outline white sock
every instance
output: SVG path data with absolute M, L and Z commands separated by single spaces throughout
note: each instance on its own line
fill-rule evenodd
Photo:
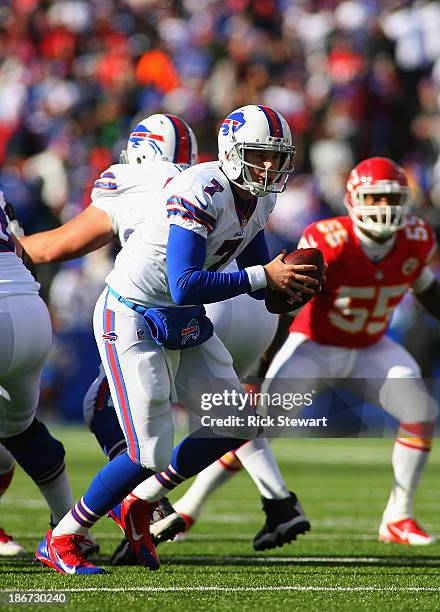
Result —
M 198 518 L 205 504 L 214 491 L 222 485 L 241 469 L 241 465 L 237 460 L 233 452 L 229 452 L 199 473 L 194 482 L 187 491 L 173 506 L 178 513 L 189 517 L 194 520 Z
M 88 530 L 95 522 L 102 518 L 90 510 L 84 503 L 83 498 L 81 498 L 73 508 L 67 512 L 67 514 L 63 517 L 52 531 L 52 535 L 56 537 L 59 536 L 71 534 L 84 535 L 89 536 Z M 89 523 L 87 526 L 83 525 L 76 520 L 74 516 L 74 513 L 83 520 L 87 521 Z M 93 517 L 93 520 L 89 520 L 88 516 L 85 513 L 89 514 L 89 517 Z
M 246 443 L 235 452 L 244 467 L 253 480 L 262 496 L 267 499 L 284 499 L 289 497 L 290 493 L 283 479 L 269 444 L 266 438 L 258 438 Z
M 141 482 L 131 493 L 140 499 L 150 501 L 157 501 L 163 497 L 169 494 L 170 490 L 159 482 L 154 475 Z
M 59 536 L 72 534 L 81 535 L 88 535 L 88 528 L 81 525 L 74 519 L 70 510 L 60 521 L 56 527 L 52 530 L 52 535 L 56 537 Z
M 37 484 L 40 491 L 46 500 L 50 509 L 52 517 L 52 520 L 56 525 L 74 505 L 74 501 L 67 475 L 66 470 L 63 470 L 56 479 L 47 484 Z
M 132 492 L 137 498 L 149 501 L 157 501 L 168 494 L 172 490 L 187 479 L 181 476 L 170 464 L 167 469 L 161 472 L 158 472 L 140 483 Z
M 412 443 L 410 438 L 397 438 L 394 447 L 392 457 L 392 462 L 394 473 L 394 482 L 388 502 L 383 515 L 383 522 L 393 522 L 413 517 L 413 501 L 415 493 L 429 456 L 429 446 L 425 446 L 422 451 L 419 443 L 417 446 Z

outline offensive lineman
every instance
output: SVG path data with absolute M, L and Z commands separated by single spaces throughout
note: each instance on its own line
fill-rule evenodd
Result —
M 0 496 L 8 488 L 16 461 L 32 479 L 46 500 L 51 512 L 51 524 L 55 525 L 63 516 L 73 499 L 64 464 L 65 451 L 63 446 L 36 417 L 36 410 L 38 406 L 40 375 L 52 344 L 52 329 L 49 313 L 38 293 L 39 285 L 18 254 L 23 251 L 11 229 L 10 206 L 6 204 L 3 194 L 0 190 L 0 336 L 1 340 L 0 369 Z M 13 556 L 25 551 L 0 528 L 0 555 Z M 82 552 L 89 554 L 97 549 L 96 543 L 86 534 L 81 543 Z M 32 329 L 23 325 L 23 320 L 32 319 Z
M 130 238 L 117 258 L 115 268 L 106 279 L 109 287 L 97 302 L 94 324 L 96 337 L 112 394 L 127 440 L 128 452 L 114 459 L 98 474 L 86 494 L 55 530 L 44 538 L 37 552 L 37 558 L 61 573 L 97 573 L 103 571 L 84 561 L 78 548 L 84 530 L 112 508 L 111 515 L 124 529 L 141 560 L 152 569 L 157 569 L 159 562 L 151 543 L 145 519 L 150 507 L 143 500 L 152 494 L 142 485 L 124 499 L 148 475 L 167 466 L 171 451 L 173 435 L 169 399 L 174 389 L 184 405 L 189 406 L 201 388 L 190 388 L 195 371 L 200 378 L 226 379 L 233 389 L 240 389 L 229 355 L 216 335 L 200 304 L 225 299 L 247 292 L 255 293 L 268 286 L 282 288 L 295 300 L 294 289 L 302 287 L 301 280 L 317 286 L 317 281 L 300 274 L 314 267 L 284 265 L 281 255 L 269 263 L 263 230 L 276 198 L 268 194 L 282 190 L 291 171 L 294 151 L 288 126 L 283 117 L 268 107 L 246 106 L 225 118 L 219 137 L 219 162 L 201 164 L 182 173 L 166 187 L 160 201 L 167 205 L 169 223 L 163 205 L 152 206 L 150 218 Z M 181 481 L 195 474 L 226 451 L 239 445 L 241 440 L 222 437 L 220 431 L 208 440 L 190 435 L 174 450 L 172 480 Z M 217 273 L 236 257 L 241 271 L 234 273 Z M 154 494 L 159 499 L 167 489 L 158 485 Z M 244 435 L 251 437 L 256 433 L 250 429 Z

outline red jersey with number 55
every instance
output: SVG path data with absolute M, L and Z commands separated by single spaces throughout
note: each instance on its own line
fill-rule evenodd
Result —
M 385 333 L 394 310 L 406 292 L 413 284 L 430 258 L 436 246 L 435 238 L 431 229 L 422 219 L 414 216 L 409 218 L 405 227 L 396 233 L 396 241 L 391 251 L 381 261 L 373 262 L 367 257 L 354 230 L 352 220 L 347 216 L 319 221 L 308 226 L 303 234 L 302 245 L 320 248 L 328 265 L 325 287 L 322 292 L 305 305 L 293 321 L 290 331 L 303 333 L 318 343 L 351 348 L 361 348 L 369 346 L 378 341 Z

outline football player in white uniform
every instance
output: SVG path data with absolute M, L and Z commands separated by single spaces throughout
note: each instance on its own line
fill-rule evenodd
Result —
M 20 257 L 22 249 L 11 230 L 10 206 L 5 203 L 4 194 L 0 191 L 0 336 L 1 340 L 0 369 L 0 496 L 8 488 L 16 461 L 33 480 L 48 503 L 51 513 L 51 523 L 55 525 L 71 505 L 73 499 L 64 464 L 64 449 L 62 444 L 51 435 L 43 423 L 35 417 L 38 404 L 40 375 L 52 344 L 52 329 L 49 313 L 38 293 L 39 285 Z M 24 552 L 22 547 L 0 529 L 0 555 L 11 556 Z M 87 534 L 82 544 L 82 552 L 96 550 L 96 545 Z M 23 321 L 32 321 L 32 327 L 24 325 Z
M 126 151 L 122 151 L 120 163 L 112 165 L 95 181 L 91 196 L 91 204 L 82 213 L 56 229 L 21 237 L 21 243 L 35 264 L 58 262 L 76 258 L 93 251 L 109 243 L 117 237 L 122 247 L 136 227 L 149 218 L 154 194 L 164 188 L 171 179 L 198 160 L 198 146 L 193 132 L 187 123 L 179 117 L 168 114 L 156 114 L 139 121 L 130 134 Z M 98 376 L 91 385 L 84 399 L 84 419 L 110 460 L 126 450 L 125 439 L 117 418 L 109 392 L 105 373 L 101 364 Z M 160 512 L 168 514 L 173 511 L 165 498 L 161 504 Z M 179 517 L 175 516 L 178 528 Z M 180 518 L 180 525 L 184 524 Z
M 24 238 L 23 243 L 35 263 L 60 261 L 82 255 L 108 243 L 116 234 L 123 246 L 128 237 L 141 222 L 150 216 L 152 193 L 167 184 L 171 177 L 196 161 L 197 143 L 188 125 L 177 117 L 169 115 L 154 115 L 140 122 L 130 135 L 126 152 L 121 155 L 122 161 L 133 165 L 128 169 L 126 163 L 113 165 L 98 178 L 92 191 L 91 204 L 83 213 L 59 228 Z M 218 335 L 232 356 L 234 368 L 239 378 L 243 378 L 270 343 L 276 330 L 277 317 L 267 311 L 263 302 L 251 298 L 247 295 L 240 295 L 232 299 L 207 305 L 206 310 Z M 84 399 L 84 419 L 110 460 L 126 450 L 126 442 L 114 410 L 105 373 L 101 365 L 98 377 L 92 384 Z M 253 472 L 255 481 L 265 499 L 293 500 L 283 481 L 266 440 L 259 439 L 254 446 L 245 445 L 237 452 L 246 468 L 249 462 L 258 463 Z M 185 527 L 184 521 L 175 512 L 164 497 L 160 502 L 159 515 L 163 517 L 152 530 L 159 540 L 169 538 Z M 193 506 L 197 506 L 201 487 L 205 490 L 208 482 L 212 482 L 212 472 L 220 471 L 223 479 L 241 464 L 231 455 L 220 460 L 201 474 L 191 495 Z M 125 545 L 126 539 L 113 557 L 115 563 L 124 562 L 132 555 Z M 293 503 L 289 503 L 287 512 L 295 515 L 295 534 L 300 528 Z M 227 272 L 238 271 L 236 263 L 227 266 Z M 183 514 L 187 517 L 194 514 L 185 505 Z M 287 526 L 284 535 L 288 537 Z
M 138 225 L 144 221 L 152 204 L 153 193 L 163 188 L 172 178 L 197 161 L 198 157 L 197 142 L 191 129 L 185 121 L 173 115 L 165 114 L 156 114 L 148 117 L 137 124 L 129 137 L 126 151 L 121 154 L 121 163 L 112 165 L 95 181 L 91 196 L 91 205 L 70 221 L 55 229 L 24 237 L 19 240 L 35 264 L 65 261 L 79 257 L 109 243 L 117 236 L 122 246 Z
M 149 217 L 156 193 L 164 188 L 171 179 L 198 160 L 197 141 L 189 125 L 179 117 L 168 114 L 154 114 L 137 123 L 129 137 L 126 150 L 121 155 L 121 163 L 112 165 L 95 181 L 91 196 L 91 204 L 82 213 L 58 228 L 21 238 L 21 243 L 35 264 L 58 262 L 76 258 L 93 251 L 107 244 L 117 237 L 122 247 L 138 226 Z M 121 452 L 125 452 L 125 440 L 119 426 L 109 394 L 105 370 L 100 366 L 99 375 L 89 389 L 84 400 L 84 420 L 95 434 L 106 455 L 111 459 Z
M 169 489 L 198 472 L 214 460 L 257 433 L 252 423 L 233 432 L 219 424 L 185 438 L 173 452 L 171 468 L 144 482 L 147 476 L 168 466 L 173 442 L 173 429 L 170 411 L 170 397 L 176 397 L 188 408 L 200 409 L 201 393 L 218 388 L 234 393 L 240 393 L 240 385 L 232 366 L 231 357 L 215 334 L 202 304 L 230 298 L 247 292 L 262 299 L 265 286 L 283 289 L 295 300 L 294 290 L 309 285 L 308 291 L 314 293 L 318 283 L 304 274 L 315 266 L 284 265 L 282 254 L 269 263 L 263 228 L 275 203 L 274 192 L 282 190 L 292 169 L 293 151 L 289 126 L 281 115 L 268 107 L 251 105 L 237 110 L 224 120 L 219 135 L 219 162 L 198 165 L 183 172 L 168 185 L 152 207 L 150 218 L 133 233 L 116 259 L 115 269 L 106 278 L 108 286 L 97 302 L 94 319 L 95 334 L 115 406 L 126 437 L 128 450 L 111 461 L 99 472 L 86 493 L 53 532 L 48 532 L 36 552 L 40 560 L 61 573 L 99 573 L 104 571 L 84 561 L 78 546 L 86 529 L 108 512 L 123 529 L 141 561 L 152 569 L 159 568 L 159 561 L 151 541 L 146 518 L 152 509 L 144 500 L 160 499 Z M 218 273 L 235 257 L 241 270 L 234 273 Z

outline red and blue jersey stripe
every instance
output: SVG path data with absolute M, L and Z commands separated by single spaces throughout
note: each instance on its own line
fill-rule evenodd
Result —
M 167 201 L 167 214 L 169 218 L 177 215 L 183 218 L 189 219 L 205 227 L 210 234 L 213 231 L 217 222 L 214 217 L 208 213 L 187 200 L 179 196 L 172 196 Z
M 95 188 L 107 189 L 108 190 L 113 190 L 117 189 L 117 185 L 116 178 L 113 172 L 105 171 L 100 176 L 95 182 L 94 185 Z

